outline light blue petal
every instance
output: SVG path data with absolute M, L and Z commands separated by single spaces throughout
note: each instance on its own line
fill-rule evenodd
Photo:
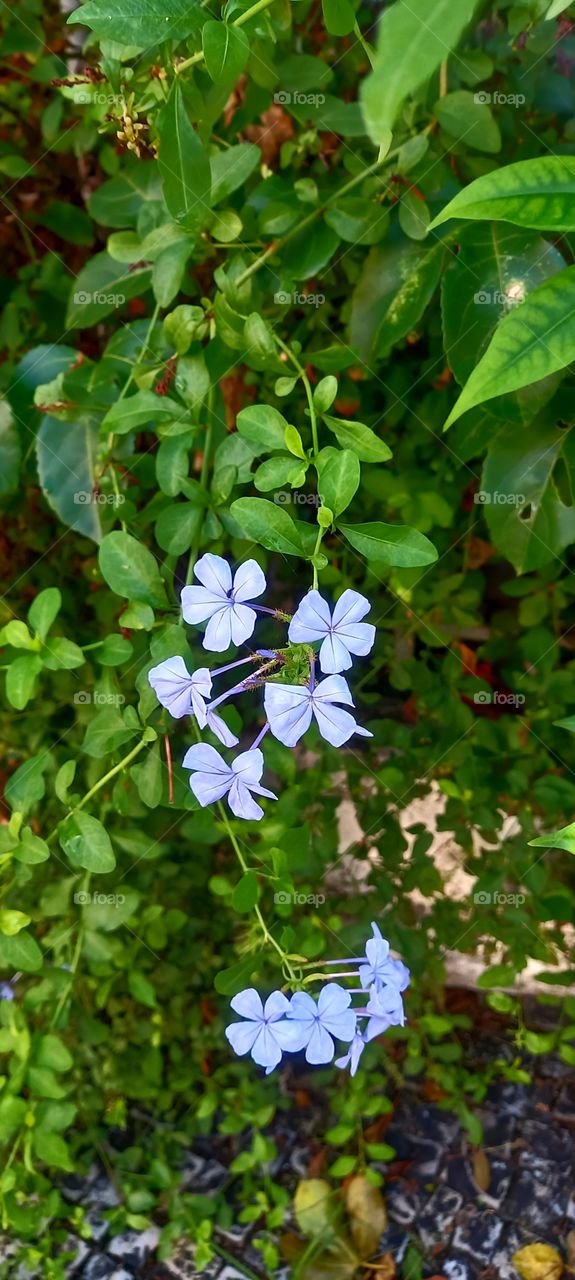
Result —
M 230 613 L 230 620 L 232 640 L 235 645 L 240 645 L 250 638 L 253 633 L 257 619 L 257 615 L 254 610 L 243 604 L 234 603 Z
M 202 642 L 204 648 L 212 652 L 224 652 L 231 646 L 232 626 L 231 620 L 232 608 L 231 602 L 227 602 L 223 607 L 220 602 L 218 610 L 209 620 Z
M 240 779 L 245 784 L 249 786 L 253 783 L 258 783 L 262 776 L 264 765 L 264 759 L 262 751 L 258 748 L 242 752 L 236 757 L 232 763 L 232 770 Z
M 343 1041 L 351 1041 L 355 1035 L 357 1024 L 357 1016 L 354 1010 L 350 1009 L 336 1014 L 321 1015 L 321 1024 L 330 1034 Z
M 316 1022 L 306 1049 L 306 1059 L 310 1064 L 315 1065 L 331 1062 L 334 1056 L 335 1050 L 335 1044 L 328 1032 L 322 1027 L 320 1023 Z
M 369 611 L 371 607 L 369 600 L 364 596 L 352 589 L 346 589 L 339 598 L 334 608 L 332 626 L 340 632 L 346 625 L 358 623 Z
M 317 703 L 314 698 L 313 709 L 321 736 L 333 746 L 338 747 L 344 744 L 357 730 L 357 725 L 353 716 L 347 711 L 328 703 Z
M 258 597 L 266 590 L 266 580 L 263 572 L 255 560 L 251 559 L 241 564 L 234 575 L 233 586 L 233 597 L 236 602 L 245 602 Z
M 265 687 L 264 706 L 272 734 L 286 746 L 293 747 L 308 729 L 312 718 L 312 705 L 308 690 L 294 686 L 281 686 L 268 683 Z
M 203 772 L 191 773 L 189 783 L 190 787 L 201 807 L 205 807 L 223 798 L 228 792 L 232 786 L 231 777 L 224 777 L 220 774 L 208 774 Z
M 306 992 L 296 992 L 292 997 L 290 1003 L 290 1008 L 288 1016 L 302 1022 L 311 1024 L 315 1021 L 318 1011 L 317 1005 L 311 996 Z
M 188 748 L 182 762 L 184 768 L 210 773 L 219 772 L 227 776 L 231 775 L 231 770 L 218 751 L 213 747 L 205 743 L 198 743 Z
M 225 1028 L 225 1034 L 234 1051 L 238 1056 L 242 1056 L 250 1052 L 258 1035 L 260 1034 L 261 1024 L 252 1022 L 239 1022 L 230 1025 Z
M 290 1006 L 288 997 L 282 992 L 276 991 L 270 994 L 267 999 L 264 1008 L 264 1015 L 267 1020 L 273 1020 L 283 1018 L 288 1011 Z
M 293 643 L 310 643 L 324 638 L 329 631 L 331 624 L 331 615 L 329 606 L 316 589 L 309 591 L 300 603 L 290 623 L 288 631 L 288 640 Z
M 324 640 L 321 646 L 319 654 L 320 666 L 323 673 L 339 673 L 352 667 L 352 660 L 345 644 L 335 633 L 331 633 Z
M 253 1046 L 251 1055 L 254 1062 L 263 1067 L 272 1068 L 279 1064 L 282 1056 L 282 1052 L 280 1047 L 275 1040 L 268 1027 L 262 1024 L 259 1034 Z
M 287 1018 L 280 1021 L 275 1021 L 270 1024 L 270 1031 L 284 1052 L 297 1052 L 305 1048 L 309 1040 L 312 1025 Z
M 351 1003 L 351 993 L 336 982 L 329 982 L 321 990 L 318 997 L 318 1012 L 323 1019 L 324 1014 L 330 1015 L 339 1013 L 348 1009 Z
M 159 703 L 167 709 L 174 718 L 180 718 L 190 713 L 192 707 L 193 689 L 193 677 L 188 671 L 184 660 L 179 655 L 164 661 L 148 671 L 148 682 L 155 692 Z
M 259 993 L 254 987 L 245 989 L 234 996 L 230 1002 L 231 1008 L 242 1017 L 254 1021 L 261 1021 L 264 1017 L 264 1011 L 262 1001 Z
M 184 619 L 189 625 L 196 625 L 210 618 L 221 609 L 224 602 L 221 597 L 210 592 L 203 587 L 193 586 L 187 586 L 182 589 L 181 597 L 182 611 Z
M 246 820 L 254 820 L 259 821 L 264 815 L 264 811 L 253 799 L 247 787 L 236 778 L 232 783 L 229 789 L 228 800 L 229 807 L 236 817 Z
M 222 717 L 216 712 L 211 712 L 207 711 L 205 721 L 210 729 L 225 747 L 229 748 L 236 745 L 240 739 L 231 731 Z
M 205 553 L 197 562 L 194 569 L 194 574 L 207 590 L 220 600 L 227 597 L 232 588 L 232 575 L 229 563 L 223 558 L 212 553 Z

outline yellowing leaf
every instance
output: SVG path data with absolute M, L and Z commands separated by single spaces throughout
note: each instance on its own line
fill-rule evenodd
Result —
M 350 1222 L 351 1234 L 356 1247 L 363 1258 L 369 1258 L 376 1250 L 387 1223 L 387 1213 L 380 1191 L 370 1183 L 364 1175 L 357 1175 L 351 1179 L 346 1188 L 346 1201 Z
M 305 1179 L 298 1184 L 294 1198 L 294 1214 L 299 1228 L 304 1235 L 315 1238 L 323 1235 L 328 1229 L 331 1233 L 330 1212 L 330 1204 L 333 1193 L 329 1183 L 322 1179 Z
M 539 1243 L 525 1247 L 513 1255 L 512 1262 L 522 1280 L 559 1280 L 564 1270 L 564 1264 L 557 1250 L 550 1245 Z

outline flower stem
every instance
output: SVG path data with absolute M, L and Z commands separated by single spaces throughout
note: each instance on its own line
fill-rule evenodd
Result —
M 269 931 L 258 905 L 256 904 L 254 911 L 262 932 L 265 941 L 275 949 L 281 958 L 282 964 L 291 982 L 297 985 L 298 979 L 291 965 L 287 954 Z M 222 822 L 244 874 L 248 871 L 248 867 L 235 834 L 232 828 L 222 802 L 220 800 L 217 805 Z
M 206 491 L 212 441 L 213 429 L 213 415 L 215 392 L 215 387 L 211 384 L 208 393 L 206 406 L 207 422 L 200 480 L 201 488 Z M 193 538 L 189 556 L 186 578 L 186 585 L 190 584 L 193 578 L 193 572 L 197 557 L 203 526 L 203 513 Z

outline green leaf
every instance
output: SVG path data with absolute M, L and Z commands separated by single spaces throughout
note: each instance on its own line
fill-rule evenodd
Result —
M 383 238 L 389 226 L 389 211 L 379 203 L 356 197 L 344 197 L 335 200 L 325 212 L 325 222 L 336 231 L 339 236 L 347 242 L 366 246 L 375 244 Z
M 405 100 L 427 80 L 446 58 L 450 50 L 455 48 L 465 27 L 472 17 L 476 6 L 476 0 L 459 0 L 456 6 L 450 0 L 398 0 L 391 8 L 386 8 L 379 22 L 376 58 L 372 73 L 364 80 L 360 90 L 360 99 L 369 134 L 374 142 L 386 141 Z
M 37 1065 L 48 1068 L 56 1072 L 66 1072 L 72 1068 L 74 1061 L 72 1055 L 61 1039 L 52 1033 L 48 1033 L 42 1037 L 36 1058 Z
M 37 634 L 40 640 L 44 641 L 61 608 L 62 598 L 60 590 L 56 587 L 48 587 L 41 591 L 34 600 L 28 612 L 28 622 L 33 631 Z
M 353 296 L 351 322 L 351 343 L 361 357 L 367 359 L 372 355 L 385 358 L 396 345 L 415 329 L 432 298 L 442 273 L 445 251 L 443 244 L 435 244 L 431 249 L 412 240 L 401 250 L 393 246 L 373 250 L 368 256 Z
M 193 245 L 184 243 L 176 243 L 166 248 L 156 259 L 154 263 L 152 277 L 152 286 L 155 298 L 158 304 L 164 308 L 170 305 L 179 292 L 183 285 L 187 264 L 192 252 Z
M 275 450 L 283 450 L 285 442 L 285 431 L 288 425 L 287 421 L 279 411 L 269 405 L 257 404 L 243 409 L 238 413 L 236 423 L 238 432 L 242 438 L 248 441 L 254 451 L 257 450 L 256 456 L 263 453 L 270 453 Z
M 542 835 L 533 839 L 528 842 L 530 846 L 561 849 L 567 851 L 568 853 L 575 854 L 575 822 L 574 822 L 553 833 Z
M 575 514 L 574 497 L 570 480 L 570 506 L 563 499 L 555 479 L 557 464 L 565 466 L 568 476 L 572 476 L 575 463 L 575 435 L 572 430 L 558 428 L 536 420 L 518 432 L 516 425 L 510 425 L 498 433 L 490 447 L 484 466 L 481 483 L 482 509 L 494 541 L 520 574 L 529 572 L 550 562 L 575 540 Z
M 325 414 L 332 404 L 337 394 L 338 388 L 338 383 L 337 378 L 333 375 L 328 375 L 320 380 L 313 392 L 313 400 L 316 411 L 320 414 Z
M 110 839 L 100 820 L 81 811 L 69 815 L 58 827 L 59 842 L 74 868 L 82 868 L 95 873 L 106 873 L 115 869 L 116 861 Z
M 513 965 L 497 964 L 490 967 L 481 974 L 476 983 L 480 989 L 487 989 L 499 986 L 510 986 L 514 985 L 516 974 L 516 970 Z
M 299 524 L 294 521 L 283 508 L 265 499 L 251 498 L 240 498 L 233 502 L 230 509 L 232 515 L 241 527 L 246 537 L 254 541 L 266 549 L 288 555 L 304 556 L 305 552 L 301 537 Z
M 491 222 L 484 225 L 465 228 L 459 243 L 459 252 L 451 260 L 442 282 L 442 306 L 445 346 L 449 366 L 460 384 L 465 383 L 487 348 L 501 318 L 518 306 L 538 285 L 562 269 L 565 264 L 559 251 L 535 233 Z
M 159 122 L 160 148 L 158 160 L 166 203 L 175 222 L 191 233 L 196 233 L 204 223 L 210 208 L 211 178 L 210 162 L 198 134 L 192 126 L 185 105 L 180 80 L 175 77 L 168 100 L 162 111 Z
M 168 604 L 164 585 L 159 573 L 157 563 L 152 553 L 132 536 L 121 531 L 113 531 L 104 538 L 99 551 L 99 564 L 102 575 L 110 587 L 117 595 L 161 609 Z
M 31 923 L 31 917 L 22 912 L 13 909 L 3 908 L 0 911 L 0 932 L 9 937 L 14 937 L 24 928 Z
M 550 155 L 522 161 L 495 170 L 478 178 L 458 194 L 434 220 L 431 225 L 431 230 L 452 218 L 486 219 L 507 221 L 523 227 L 542 230 L 568 231 L 575 229 L 575 157 Z
M 416 530 L 407 526 L 396 526 L 377 521 L 355 525 L 337 524 L 341 531 L 353 547 L 369 561 L 375 561 L 396 567 L 423 567 L 436 562 L 438 553 L 432 543 L 422 534 Z
M 221 86 L 233 86 L 246 65 L 250 52 L 250 44 L 246 34 L 242 28 L 227 25 L 225 21 L 209 19 L 202 28 L 202 42 L 205 61 L 208 72 L 214 82 Z
M 458 141 L 464 140 L 466 145 L 483 152 L 496 153 L 501 150 L 501 136 L 499 127 L 488 105 L 482 102 L 477 101 L 475 95 L 466 90 L 458 90 L 447 94 L 436 102 L 433 112 L 443 130 L 451 137 Z
M 73 669 L 83 665 L 86 661 L 82 649 L 72 641 L 64 637 L 55 636 L 50 638 L 42 648 L 41 657 L 44 667 L 50 670 Z
M 322 0 L 323 15 L 326 28 L 330 34 L 340 37 L 350 34 L 353 30 L 355 22 L 355 12 L 349 0 Z
M 47 752 L 42 752 L 37 755 L 31 757 L 18 767 L 6 783 L 4 791 L 4 797 L 13 811 L 26 813 L 32 808 L 43 798 L 45 791 L 44 774 L 49 764 L 49 756 Z
M 467 411 L 493 398 L 535 383 L 564 368 L 575 358 L 575 328 L 573 324 L 573 313 L 575 309 L 575 267 L 570 267 L 542 284 L 501 321 L 485 354 L 473 371 L 445 425 L 445 430 Z
M 73 284 L 69 300 L 66 321 L 66 327 L 82 329 L 92 327 L 104 318 L 123 306 L 125 302 L 144 293 L 150 285 L 152 270 L 151 266 L 134 265 L 132 269 L 115 261 L 109 254 L 103 252 L 92 258 L 83 268 Z
M 41 1127 L 36 1127 L 33 1132 L 33 1143 L 34 1153 L 40 1161 L 48 1166 L 71 1172 L 74 1170 L 74 1164 L 67 1144 L 59 1134 Z
M 176 401 L 167 396 L 163 397 L 150 390 L 140 390 L 134 395 L 116 402 L 108 412 L 102 422 L 102 430 L 121 435 L 154 422 L 160 423 L 173 420 L 186 420 L 189 416 L 186 410 Z
M 195 423 L 198 420 L 202 405 L 208 394 L 210 387 L 210 377 L 203 352 L 195 355 L 180 356 L 177 363 L 177 371 L 174 386 L 185 402 Z
M 25 827 L 22 832 L 20 841 L 11 852 L 11 856 L 18 861 L 28 865 L 35 865 L 45 861 L 50 857 L 50 851 L 47 844 L 33 833 L 30 827 Z
M 286 484 L 291 484 L 291 480 L 297 470 L 297 465 L 294 461 L 294 456 L 284 454 L 271 457 L 259 465 L 253 477 L 255 488 L 260 492 L 267 492 Z
M 244 988 L 254 972 L 255 961 L 253 956 L 249 956 L 219 972 L 215 977 L 214 984 L 216 990 L 220 995 L 232 996 Z
M 153 743 L 145 758 L 144 762 L 133 766 L 131 770 L 131 775 L 136 783 L 140 798 L 145 805 L 150 808 L 156 808 L 162 801 L 163 764 L 160 753 L 159 743 Z
M 27 625 L 23 622 L 17 619 L 11 619 L 5 626 L 0 629 L 0 645 L 8 645 L 14 648 L 37 651 L 38 646 Z
M 321 451 L 318 460 L 318 490 L 323 504 L 337 516 L 349 506 L 359 486 L 360 480 L 360 463 L 356 453 L 345 449 L 341 451 L 329 447 Z
M 20 711 L 24 709 L 35 693 L 37 677 L 42 669 L 42 660 L 37 654 L 25 654 L 14 660 L 10 665 L 6 674 L 6 695 L 12 707 Z
M 21 970 L 26 973 L 35 973 L 41 969 L 43 957 L 39 946 L 31 934 L 23 931 L 11 938 L 0 933 L 0 969 L 15 972 Z
M 545 15 L 545 20 L 550 20 L 555 18 L 564 12 L 572 2 L 572 0 L 552 0 L 550 7 Z
M 12 419 L 10 407 L 5 401 L 1 399 L 0 404 L 0 494 L 12 493 L 17 489 L 20 471 L 21 451 L 18 433 Z
M 155 1008 L 157 1004 L 156 995 L 154 988 L 150 981 L 141 973 L 130 969 L 128 973 L 128 986 L 130 993 L 135 1000 L 149 1008 Z
M 189 550 L 202 522 L 203 514 L 202 507 L 196 503 L 186 502 L 174 504 L 161 513 L 156 523 L 155 529 L 156 539 L 160 547 L 171 555 L 179 556 Z
M 214 206 L 222 201 L 227 200 L 234 191 L 242 187 L 256 168 L 261 162 L 262 154 L 258 146 L 251 143 L 242 143 L 214 153 L 210 156 L 211 176 L 211 202 Z
M 196 0 L 140 0 L 115 0 L 112 10 L 108 0 L 88 0 L 67 18 L 68 23 L 81 23 L 89 27 L 99 38 L 123 44 L 145 47 L 168 40 L 180 42 L 202 26 L 203 10 Z
M 333 417 L 328 415 L 324 415 L 324 421 L 335 436 L 343 449 L 353 451 L 360 461 L 375 463 L 387 461 L 392 457 L 392 453 L 387 444 L 375 435 L 373 431 L 362 423 Z
M 101 540 L 101 528 L 98 504 L 92 499 L 95 483 L 95 467 L 99 438 L 98 425 L 83 415 L 76 423 L 62 421 L 46 415 L 41 422 L 36 443 L 36 453 L 40 483 L 46 500 L 64 524 L 96 542 Z
M 256 872 L 248 871 L 242 877 L 234 889 L 232 897 L 232 906 L 234 910 L 241 914 L 245 914 L 251 911 L 258 901 L 258 884 Z

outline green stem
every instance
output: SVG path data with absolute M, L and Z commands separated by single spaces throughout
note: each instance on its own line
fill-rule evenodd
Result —
M 71 812 L 75 812 L 83 808 L 88 801 L 109 781 L 125 768 L 140 752 L 151 740 L 144 736 L 140 742 L 115 766 L 104 775 L 84 796 Z
M 385 161 L 390 159 L 397 151 L 384 155 L 379 155 L 377 160 L 357 174 L 329 197 L 305 218 L 283 236 L 274 241 L 249 267 L 237 277 L 234 285 L 238 288 L 255 273 L 286 244 L 324 213 L 326 209 L 361 183 L 364 179 L 377 171 Z
M 112 431 L 108 436 L 107 447 L 107 451 L 110 458 L 110 468 L 112 483 L 118 506 L 120 505 L 122 497 L 119 486 L 115 468 L 111 459 L 111 456 L 115 441 L 115 435 Z M 142 354 L 146 351 L 154 328 L 158 318 L 160 310 L 159 304 L 157 304 L 153 312 L 143 345 Z M 120 392 L 118 399 L 119 403 L 125 398 L 130 387 L 134 379 L 134 366 L 133 363 L 127 380 Z M 126 526 L 124 521 L 120 520 L 122 530 L 126 533 Z
M 358 41 L 361 45 L 369 61 L 372 68 L 375 66 L 376 52 L 374 49 L 365 38 L 361 30 L 357 21 L 356 20 L 353 30 Z
M 317 418 L 311 386 L 308 378 L 305 369 L 292 350 L 278 335 L 274 335 L 276 341 L 280 347 L 292 362 L 303 382 L 305 389 L 308 402 L 312 435 L 314 460 L 316 459 L 319 451 L 318 435 L 317 430 Z
M 250 20 L 254 15 L 270 6 L 275 0 L 256 0 L 256 2 L 229 24 L 232 27 L 240 27 Z M 181 74 L 186 69 L 204 60 L 204 51 L 199 51 L 174 67 L 177 74 Z
M 297 984 L 297 977 L 284 950 L 270 932 L 266 924 L 258 905 L 255 905 L 254 912 L 263 934 L 264 940 L 275 949 L 281 958 L 282 964 L 292 983 Z M 249 869 L 236 836 L 232 828 L 221 800 L 218 807 L 222 823 L 225 828 L 228 837 L 233 847 L 244 875 Z
M 201 488 L 206 492 L 208 488 L 208 476 L 213 434 L 213 427 L 215 387 L 211 384 L 208 393 L 206 410 L 207 414 L 207 423 L 200 479 Z M 192 582 L 194 566 L 196 561 L 203 528 L 203 513 L 198 527 L 193 537 L 189 557 L 186 578 L 186 586 Z

